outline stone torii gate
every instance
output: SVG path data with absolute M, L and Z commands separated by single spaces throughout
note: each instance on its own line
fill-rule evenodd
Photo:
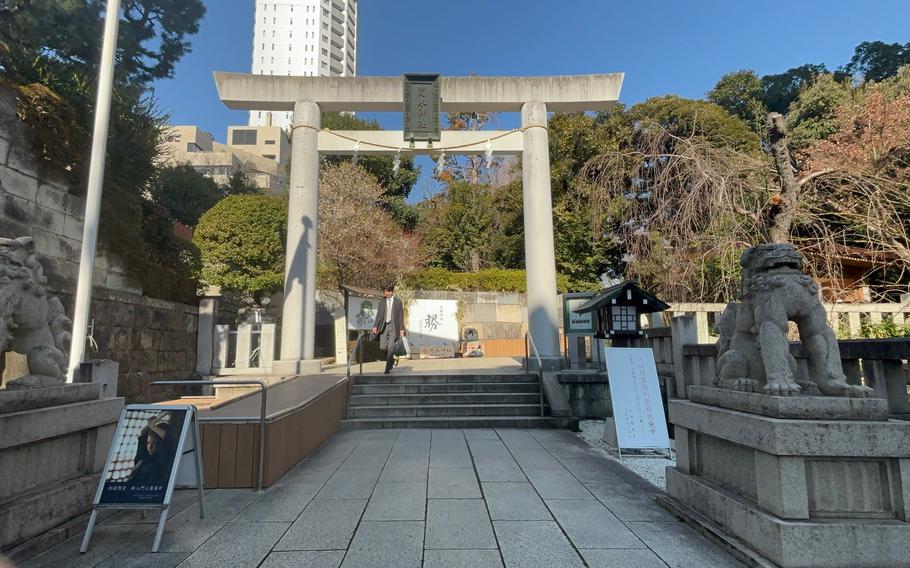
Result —
M 345 155 L 360 154 L 395 155 L 399 148 L 403 154 L 483 154 L 489 142 L 495 155 L 521 155 L 529 331 L 547 369 L 559 367 L 557 297 L 547 122 L 547 112 L 604 111 L 616 105 L 624 74 L 541 77 L 440 77 L 441 112 L 521 112 L 521 128 L 514 131 L 442 131 L 442 139 L 431 147 L 420 141 L 410 148 L 401 131 L 329 131 L 320 129 L 321 112 L 370 111 L 403 111 L 403 77 L 323 77 L 273 76 L 217 72 L 214 76 L 220 98 L 229 109 L 294 113 L 284 296 L 280 356 L 272 368 L 278 374 L 304 374 L 320 371 L 319 361 L 315 359 L 316 285 L 316 258 L 318 218 L 320 153 Z

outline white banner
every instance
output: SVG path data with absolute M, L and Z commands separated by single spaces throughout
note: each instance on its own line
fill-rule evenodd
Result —
M 417 299 L 410 303 L 407 324 L 408 337 L 414 354 L 419 354 L 421 358 L 444 357 L 454 357 L 457 348 L 459 337 L 459 325 L 457 317 L 458 304 L 456 300 L 443 300 Z
M 669 440 L 653 352 L 650 348 L 615 348 L 605 347 L 604 352 L 608 373 L 614 419 L 619 447 L 632 449 L 655 448 L 670 448 Z

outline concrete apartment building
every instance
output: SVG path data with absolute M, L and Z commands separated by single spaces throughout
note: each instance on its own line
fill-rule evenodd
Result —
M 357 29 L 358 23 L 357 0 L 256 0 L 252 61 L 252 73 L 266 75 L 325 76 L 355 76 L 357 56 Z M 277 126 L 288 129 L 292 123 L 292 112 L 250 111 L 249 122 L 251 126 Z
M 235 172 L 242 172 L 258 187 L 266 192 L 276 194 L 285 191 L 286 165 L 290 155 L 290 146 L 285 132 L 278 126 L 247 127 L 243 126 L 232 126 L 228 128 L 228 144 L 218 143 L 211 134 L 191 125 L 171 126 L 165 140 L 164 154 L 169 165 L 187 165 L 220 184 L 226 183 Z

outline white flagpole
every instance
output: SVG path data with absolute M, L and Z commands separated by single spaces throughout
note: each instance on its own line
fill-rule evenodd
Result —
M 86 202 L 80 263 L 74 311 L 72 339 L 67 376 L 67 383 L 73 382 L 75 369 L 83 359 L 91 299 L 93 272 L 97 240 L 109 123 L 119 18 L 120 0 L 108 0 L 105 21 L 102 52 L 99 68 L 99 76 Z

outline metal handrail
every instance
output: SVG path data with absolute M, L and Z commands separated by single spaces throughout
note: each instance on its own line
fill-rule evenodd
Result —
M 261 380 L 194 380 L 192 381 L 157 381 L 150 384 L 155 385 L 165 385 L 178 386 L 201 385 L 205 386 L 218 385 L 258 385 L 261 390 L 261 409 L 259 419 L 259 456 L 257 472 L 257 490 L 262 492 L 263 484 L 263 478 L 265 447 L 265 425 L 267 402 L 267 384 Z M 198 422 L 225 422 L 256 419 L 253 417 L 213 417 L 209 418 L 197 417 Z M 201 452 L 201 447 L 196 450 Z
M 528 353 L 528 341 L 533 351 L 538 363 L 538 367 L 537 369 L 539 378 L 540 398 L 540 415 L 544 417 L 543 382 L 543 369 L 542 360 L 537 349 L 532 336 L 529 332 L 526 332 L 526 353 Z M 529 368 L 528 357 L 526 355 L 526 363 Z
M 352 382 L 351 369 L 354 357 L 357 355 L 358 349 L 361 345 L 366 333 L 361 331 L 359 334 L 347 363 L 346 371 L 347 383 L 347 398 L 344 418 L 347 419 L 349 414 L 351 404 L 352 390 L 353 387 Z M 360 360 L 361 366 L 360 373 L 362 376 L 362 352 Z

